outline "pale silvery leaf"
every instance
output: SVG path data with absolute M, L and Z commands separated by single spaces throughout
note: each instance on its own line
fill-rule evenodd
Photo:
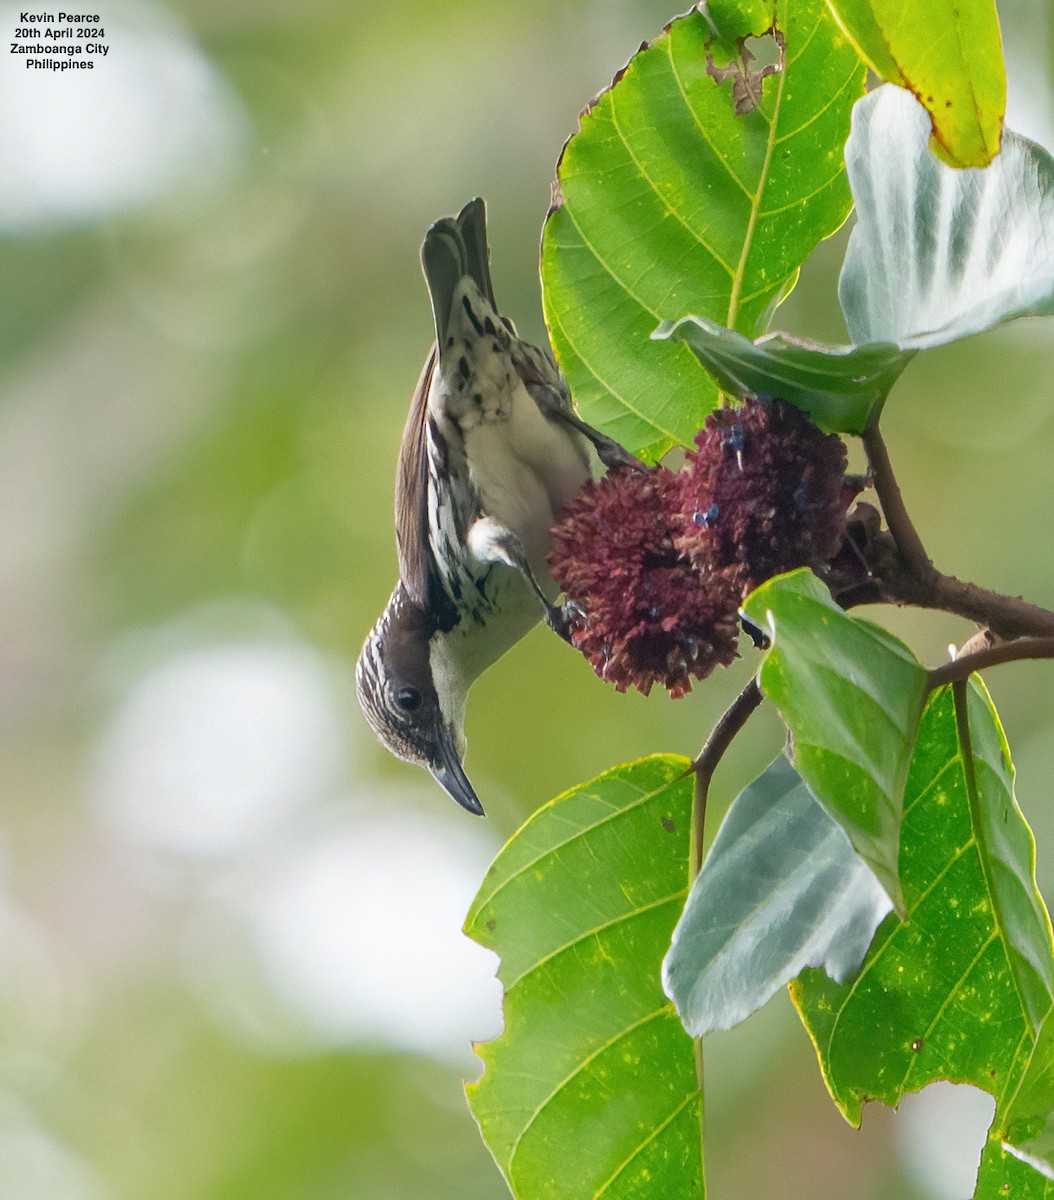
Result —
M 1054 314 L 1054 160 L 1043 148 L 1008 130 L 1004 132 L 1001 153 L 985 169 L 953 169 L 938 161 L 929 151 L 930 119 L 921 105 L 906 90 L 886 84 L 860 100 L 854 108 L 851 134 L 846 146 L 846 161 L 857 214 L 840 279 L 839 296 L 853 343 L 892 342 L 907 350 L 942 345 L 1021 316 Z
M 853 849 L 845 832 L 824 810 L 789 763 L 781 756 L 734 800 L 692 889 L 663 965 L 663 984 L 687 1031 L 694 1036 L 732 1027 L 764 1004 L 780 988 L 809 966 L 821 966 L 839 983 L 860 966 L 877 927 L 893 906 L 871 870 Z

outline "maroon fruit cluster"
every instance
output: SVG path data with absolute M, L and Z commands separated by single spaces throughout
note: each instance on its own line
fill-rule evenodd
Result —
M 845 532 L 845 448 L 838 437 L 821 433 L 798 408 L 778 401 L 750 398 L 738 407 L 717 409 L 707 420 L 682 471 L 622 468 L 583 488 L 554 529 L 549 564 L 555 579 L 584 615 L 571 631 L 572 643 L 586 655 L 597 674 L 622 692 L 632 685 L 645 694 L 658 682 L 678 698 L 719 665 L 727 665 L 737 656 L 738 605 L 745 592 L 773 575 L 802 566 L 821 567 L 837 553 Z
M 692 678 L 703 679 L 719 663 L 728 665 L 735 657 L 738 628 L 737 597 L 729 581 L 720 572 L 709 575 L 687 559 L 676 545 L 678 533 L 677 509 L 681 478 L 660 467 L 649 472 L 622 468 L 584 487 L 554 530 L 550 566 L 567 596 L 581 607 L 586 617 L 572 632 L 572 641 L 589 659 L 598 675 L 623 692 L 630 684 L 647 694 L 654 682 L 662 682 L 675 697 L 690 691 Z

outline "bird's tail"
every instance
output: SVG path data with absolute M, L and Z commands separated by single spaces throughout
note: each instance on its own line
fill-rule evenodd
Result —
M 427 232 L 422 245 L 421 258 L 432 306 L 438 344 L 441 349 L 445 344 L 451 308 L 456 288 L 465 276 L 471 278 L 492 309 L 496 308 L 489 266 L 489 254 L 486 230 L 486 209 L 484 201 L 477 197 L 468 203 L 457 216 L 439 219 Z

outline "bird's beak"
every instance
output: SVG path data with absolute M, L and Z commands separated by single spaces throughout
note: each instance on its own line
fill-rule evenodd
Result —
M 450 731 L 444 730 L 440 740 L 440 752 L 436 762 L 430 765 L 429 769 L 434 778 L 457 803 L 472 814 L 480 816 L 485 815 L 483 807 L 466 775 L 459 755 L 454 737 Z

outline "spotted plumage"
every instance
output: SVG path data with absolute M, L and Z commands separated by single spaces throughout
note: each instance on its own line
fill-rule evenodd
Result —
M 463 770 L 465 701 L 470 684 L 545 615 L 559 629 L 561 612 L 552 604 L 558 590 L 546 567 L 551 528 L 562 510 L 600 465 L 629 458 L 621 448 L 580 421 L 573 409 L 567 387 L 549 351 L 521 341 L 512 323 L 498 313 L 490 277 L 483 201 L 476 199 L 455 218 L 442 218 L 427 233 L 422 248 L 422 263 L 432 305 L 436 337 L 415 391 L 399 457 L 396 486 L 396 532 L 400 578 L 386 609 L 368 637 L 357 667 L 358 696 L 365 716 L 383 744 L 395 755 L 426 767 L 460 804 L 478 814 L 483 809 Z

